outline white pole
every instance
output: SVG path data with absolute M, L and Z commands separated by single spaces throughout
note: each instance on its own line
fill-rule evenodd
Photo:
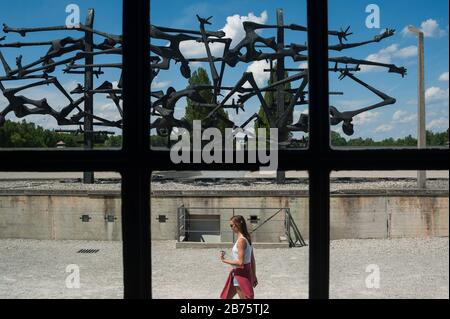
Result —
M 418 149 L 422 149 L 426 148 L 426 124 L 425 101 L 425 83 L 424 60 L 424 34 L 420 29 L 410 26 L 408 31 L 414 32 L 418 37 L 418 120 L 417 133 Z M 417 178 L 418 188 L 426 189 L 426 171 L 417 171 Z

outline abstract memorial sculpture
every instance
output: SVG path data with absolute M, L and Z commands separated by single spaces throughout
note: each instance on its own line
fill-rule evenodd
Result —
M 205 28 L 211 24 L 211 17 L 206 19 L 198 16 L 199 30 L 176 29 L 151 25 L 149 40 L 166 41 L 167 45 L 156 45 L 151 41 L 151 81 L 161 72 L 168 71 L 172 63 L 179 64 L 180 75 L 188 80 L 191 75 L 191 62 L 207 62 L 212 80 L 212 85 L 189 85 L 184 89 L 176 91 L 172 86 L 165 91 L 152 91 L 150 105 L 152 118 L 151 127 L 161 136 L 169 136 L 174 128 L 190 128 L 190 123 L 183 118 L 175 118 L 175 107 L 182 98 L 188 98 L 196 105 L 211 108 L 207 118 L 219 116 L 218 109 L 234 109 L 237 113 L 244 110 L 248 100 L 256 96 L 265 114 L 270 127 L 279 129 L 280 145 L 289 145 L 289 132 L 308 132 L 308 114 L 302 114 L 299 119 L 292 122 L 292 116 L 296 105 L 308 105 L 308 70 L 299 68 L 285 69 L 285 58 L 297 62 L 307 62 L 307 45 L 295 43 L 284 44 L 284 30 L 308 33 L 307 27 L 295 24 L 284 24 L 282 10 L 277 10 L 277 25 L 268 25 L 247 21 L 243 22 L 245 37 L 235 46 L 231 48 L 232 40 L 222 31 L 210 31 Z M 122 120 L 113 120 L 95 115 L 93 110 L 93 95 L 103 94 L 113 101 L 122 117 L 122 79 L 117 79 L 117 87 L 107 80 L 95 89 L 93 77 L 99 78 L 107 68 L 122 69 L 122 63 L 94 64 L 94 58 L 101 55 L 122 55 L 122 36 L 105 33 L 93 28 L 94 12 L 91 8 L 88 12 L 86 23 L 70 27 L 66 26 L 37 28 L 14 28 L 4 25 L 3 33 L 17 33 L 24 37 L 31 33 L 50 31 L 82 32 L 83 38 L 68 37 L 46 42 L 27 42 L 5 43 L 6 37 L 0 38 L 0 48 L 20 48 L 34 46 L 49 46 L 48 51 L 34 62 L 23 65 L 21 55 L 16 58 L 16 68 L 11 68 L 0 50 L 0 57 L 5 73 L 0 79 L 0 88 L 9 104 L 0 109 L 0 126 L 4 123 L 6 116 L 11 113 L 20 118 L 30 115 L 48 115 L 54 118 L 58 125 L 83 127 L 86 147 L 91 149 L 95 126 L 122 128 Z M 339 78 L 354 81 L 379 97 L 381 102 L 348 112 L 342 112 L 335 106 L 330 107 L 330 125 L 342 124 L 343 132 L 348 135 L 354 134 L 353 118 L 361 113 L 395 103 L 395 99 L 359 79 L 356 75 L 361 70 L 361 66 L 381 67 L 405 77 L 406 69 L 395 65 L 342 56 L 329 58 L 330 65 L 329 72 L 338 74 Z M 276 72 L 277 77 L 274 83 L 259 88 L 252 72 L 246 72 L 231 86 L 222 86 L 226 68 L 262 60 L 269 61 L 271 68 L 267 72 Z M 340 51 L 379 42 L 394 35 L 394 30 L 388 29 L 370 40 L 362 42 L 348 43 L 348 37 L 353 34 L 348 29 L 337 31 L 329 31 L 329 36 L 337 39 L 337 44 L 328 45 L 330 51 Z M 19 94 L 26 88 L 52 85 L 67 98 L 67 105 L 50 105 L 45 98 L 34 100 Z M 85 78 L 84 85 L 79 84 L 68 93 L 53 74 L 59 66 L 65 67 L 61 70 L 68 74 L 83 74 Z M 205 47 L 206 56 L 199 58 L 185 58 L 180 45 L 186 41 L 195 41 Z M 244 128 L 253 120 L 259 120 L 258 115 L 254 114 L 241 124 L 225 119 L 230 128 Z M 262 94 L 269 91 L 276 92 L 276 103 L 269 105 Z M 4 83 L 27 80 L 32 83 L 6 89 Z M 276 30 L 277 37 L 266 38 L 261 36 L 259 30 Z M 219 56 L 213 56 L 212 44 L 223 44 L 223 53 Z M 200 90 L 210 90 L 214 93 L 212 101 L 205 101 Z M 286 89 L 286 84 L 300 82 L 299 87 Z M 104 42 L 94 43 L 94 36 L 102 38 Z M 330 92 L 330 94 L 344 94 L 341 92 Z M 85 64 L 76 64 L 83 59 Z

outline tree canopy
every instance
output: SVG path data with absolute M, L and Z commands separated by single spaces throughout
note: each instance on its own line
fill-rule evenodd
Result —
M 264 95 L 264 99 L 268 107 L 270 112 L 269 116 L 273 118 L 277 118 L 277 108 L 276 91 L 267 91 Z M 267 116 L 261 104 L 258 114 L 259 119 L 255 121 L 254 127 L 257 134 L 259 128 L 266 128 L 266 136 L 270 136 L 269 131 L 270 127 Z M 270 85 L 278 81 L 277 76 L 275 70 L 272 70 L 269 78 L 268 85 Z M 284 95 L 285 105 L 287 105 L 291 102 L 292 95 L 291 93 L 285 93 Z M 284 83 L 284 90 L 291 90 L 291 82 Z M 293 120 L 293 112 L 287 118 L 288 123 L 291 124 Z M 288 138 L 292 136 L 292 133 L 288 132 L 284 138 Z M 287 79 L 288 75 L 286 71 L 283 77 Z M 279 131 L 279 139 L 284 137 L 280 133 Z
M 33 123 L 28 123 L 24 120 L 21 122 L 15 122 L 8 120 L 0 128 L 0 148 L 21 148 L 25 147 L 42 148 L 52 148 L 56 147 L 59 141 L 63 141 L 66 147 L 78 147 L 82 146 L 83 138 L 82 134 L 59 133 L 52 130 L 45 129 Z M 371 138 L 357 138 L 347 140 L 338 133 L 333 131 L 331 133 L 331 142 L 333 146 L 342 147 L 417 147 L 417 139 L 410 135 L 399 139 L 390 138 L 379 141 L 376 141 Z M 427 131 L 427 147 L 444 147 L 449 145 L 449 129 L 443 132 L 437 132 Z M 122 135 L 116 136 L 107 136 L 104 142 L 100 143 L 96 143 L 95 147 L 121 147 L 122 143 Z M 166 146 L 166 138 L 162 138 L 158 136 L 151 136 L 151 146 Z
M 222 132 L 224 132 L 227 125 L 225 121 L 229 119 L 228 114 L 223 108 L 219 109 L 216 114 L 209 118 L 205 119 L 212 109 L 208 107 L 200 106 L 196 105 L 193 101 L 188 98 L 187 103 L 185 117 L 184 117 L 192 126 L 194 120 L 202 120 L 202 128 L 204 129 L 212 127 L 218 128 Z M 207 71 L 203 68 L 200 67 L 195 71 L 192 74 L 189 80 L 189 85 L 212 85 L 208 75 Z M 200 95 L 205 99 L 206 103 L 213 103 L 214 95 L 212 89 L 206 89 L 200 91 Z
M 0 128 L 0 147 L 9 148 L 31 147 L 38 148 L 49 148 L 56 147 L 56 145 L 59 141 L 63 141 L 67 147 L 81 147 L 78 142 L 82 141 L 83 136 L 77 136 L 72 134 L 58 133 L 51 130 L 47 130 L 33 123 L 28 123 L 24 120 L 21 122 L 15 122 L 7 120 Z

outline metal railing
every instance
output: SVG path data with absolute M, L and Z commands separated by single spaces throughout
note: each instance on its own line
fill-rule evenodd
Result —
M 177 238 L 178 242 L 182 242 L 197 241 L 206 242 L 205 236 L 214 236 L 222 242 L 223 237 L 229 238 L 235 241 L 235 235 L 233 231 L 229 230 L 224 230 L 221 226 L 226 223 L 228 224 L 228 220 L 237 215 L 239 211 L 246 211 L 246 214 L 238 214 L 247 217 L 247 222 L 249 229 L 254 241 L 269 242 L 277 241 L 281 242 L 285 241 L 289 243 L 289 247 L 300 247 L 307 246 L 300 231 L 293 218 L 291 213 L 290 208 L 256 207 L 187 207 L 183 205 L 178 208 L 177 221 Z M 267 211 L 274 210 L 273 214 L 261 221 L 258 215 L 249 214 L 248 211 Z M 208 228 L 207 225 L 198 227 L 202 223 L 209 223 L 214 226 L 214 229 Z M 217 216 L 220 218 L 208 218 L 208 215 L 213 216 Z M 264 227 L 272 223 L 272 227 Z M 196 227 L 191 226 L 196 222 Z M 216 211 L 215 215 L 210 211 Z

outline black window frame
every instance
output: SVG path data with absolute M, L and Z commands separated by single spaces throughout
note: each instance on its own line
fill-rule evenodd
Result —
M 149 38 L 150 0 L 131 1 L 123 0 L 123 78 L 124 114 L 123 145 L 120 150 L 0 150 L 1 170 L 14 172 L 27 171 L 57 172 L 78 171 L 116 171 L 122 175 L 122 223 L 124 279 L 124 299 L 152 298 L 151 285 L 150 177 L 153 171 L 162 170 L 250 170 L 258 169 L 256 164 L 189 164 L 175 165 L 170 161 L 168 152 L 160 152 L 149 149 L 149 124 L 150 112 L 147 106 L 149 99 Z M 305 170 L 309 172 L 310 192 L 309 299 L 329 299 L 330 197 L 330 172 L 343 170 L 449 170 L 449 149 L 423 149 L 343 150 L 330 148 L 329 102 L 328 89 L 328 15 L 327 0 L 307 0 L 309 70 L 310 114 L 310 142 L 308 150 L 279 150 L 279 170 Z M 313 105 L 324 106 L 319 108 Z

